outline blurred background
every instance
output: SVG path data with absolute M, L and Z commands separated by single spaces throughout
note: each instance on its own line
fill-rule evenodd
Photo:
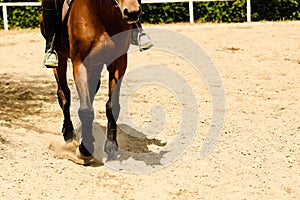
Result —
M 192 5 L 194 21 L 197 23 L 205 23 L 209 22 L 218 23 L 245 22 L 247 21 L 247 0 L 221 1 L 194 0 Z M 271 21 L 294 20 L 300 20 L 300 0 L 251 0 L 251 21 Z M 190 22 L 190 6 L 191 6 L 187 0 L 182 0 L 183 2 L 172 2 L 176 0 L 165 0 L 169 3 L 152 3 L 156 0 L 148 1 L 150 0 L 143 0 L 143 23 L 159 24 L 160 23 Z M 39 26 L 40 14 L 40 6 L 9 6 L 7 9 L 7 18 L 9 23 L 8 28 L 35 28 Z M 0 0 L 0 4 L 10 2 L 39 2 L 42 0 Z M 3 5 L 0 10 L 0 28 L 4 28 L 3 11 Z M 163 0 L 158 0 L 159 2 L 163 2 Z

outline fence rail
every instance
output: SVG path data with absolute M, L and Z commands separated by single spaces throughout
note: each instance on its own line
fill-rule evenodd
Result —
M 7 11 L 7 7 L 12 6 L 41 6 L 41 2 L 8 2 L 4 3 L 0 3 L 0 6 L 2 6 L 3 13 L 4 29 L 7 30 L 8 30 L 8 24 Z
M 165 3 L 184 2 L 189 2 L 189 9 L 190 23 L 194 23 L 194 21 L 193 2 L 197 2 L 214 1 L 236 1 L 234 0 L 142 0 L 142 2 L 143 4 L 148 3 Z M 7 7 L 12 6 L 41 6 L 41 2 L 5 2 L 1 3 L 0 2 L 0 6 L 2 6 L 3 13 L 4 29 L 7 30 L 8 30 L 8 24 L 7 11 Z M 251 0 L 247 0 L 247 22 L 250 22 L 251 20 Z

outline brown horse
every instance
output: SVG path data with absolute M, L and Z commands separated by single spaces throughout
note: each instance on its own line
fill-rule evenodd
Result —
M 54 73 L 58 86 L 57 94 L 59 103 L 63 111 L 64 116 L 63 133 L 65 141 L 71 141 L 74 137 L 74 130 L 70 116 L 70 91 L 68 87 L 66 75 L 67 69 L 67 59 L 70 57 L 73 65 L 73 74 L 80 101 L 80 106 L 78 113 L 82 126 L 82 131 L 80 144 L 76 152 L 78 157 L 85 160 L 89 160 L 93 157 L 94 149 L 93 144 L 92 125 L 94 118 L 93 103 L 94 97 L 100 86 L 100 76 L 104 63 L 109 71 L 109 99 L 106 105 L 106 114 L 108 122 L 107 129 L 107 138 L 105 142 L 104 150 L 108 155 L 108 159 L 113 159 L 117 155 L 118 149 L 118 145 L 116 137 L 117 133 L 116 119 L 120 109 L 118 95 L 113 95 L 114 91 L 118 90 L 117 85 L 120 81 L 126 70 L 127 64 L 127 52 L 130 44 L 131 36 L 131 24 L 137 22 L 141 14 L 141 7 L 137 0 L 73 0 L 67 17 L 57 35 L 55 39 L 55 44 L 58 50 L 59 62 L 59 67 L 54 69 Z M 42 21 L 41 26 L 41 32 L 44 33 Z M 112 96 L 116 96 L 115 100 Z

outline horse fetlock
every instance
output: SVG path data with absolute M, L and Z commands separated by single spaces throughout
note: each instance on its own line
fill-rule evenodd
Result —
M 74 131 L 65 131 L 63 134 L 63 135 L 65 142 L 68 142 L 66 143 L 71 142 L 74 140 L 75 136 Z
M 81 141 L 80 146 L 79 144 L 79 149 L 82 154 L 87 157 L 92 156 L 94 152 L 94 148 L 93 143 Z
M 118 117 L 119 117 L 120 109 L 120 105 L 121 104 L 117 103 L 112 104 L 111 101 L 108 101 L 106 105 L 106 115 L 108 120 L 110 121 L 112 120 L 117 121 Z
M 63 136 L 65 141 L 68 142 L 72 141 L 75 137 L 74 128 L 72 122 L 73 121 L 64 120 L 64 122 L 62 130 Z
M 107 154 L 108 156 L 107 160 L 115 160 L 117 157 L 119 153 L 119 149 L 118 145 L 116 141 L 111 141 L 110 139 L 106 139 L 105 141 L 104 150 Z
M 63 129 L 62 131 L 65 142 L 69 142 L 73 141 L 74 137 L 75 139 L 75 134 L 73 129 L 63 128 Z

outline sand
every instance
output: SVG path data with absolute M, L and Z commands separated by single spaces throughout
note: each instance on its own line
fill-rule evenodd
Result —
M 145 64 L 157 63 L 170 66 L 184 77 L 193 90 L 199 112 L 196 135 L 186 152 L 175 161 L 154 171 L 145 173 L 135 173 L 111 169 L 107 164 L 85 166 L 75 158 L 75 148 L 77 143 L 65 144 L 60 133 L 63 119 L 56 97 L 56 84 L 51 69 L 42 68 L 44 42 L 38 30 L 22 30 L 0 31 L 0 106 L 0 199 L 185 199 L 300 199 L 300 85 L 300 22 L 266 22 L 262 23 L 228 24 L 180 24 L 148 26 L 153 29 L 157 27 L 178 32 L 191 39 L 205 50 L 217 69 L 224 85 L 226 105 L 226 117 L 216 146 L 209 155 L 201 159 L 199 154 L 211 122 L 212 114 L 212 101 L 204 79 L 197 74 L 189 64 L 175 56 L 154 49 L 142 53 L 133 51 L 129 57 L 128 71 Z M 120 146 L 141 153 L 155 152 L 172 142 L 180 125 L 180 106 L 173 94 L 161 85 L 151 85 L 140 89 L 131 98 L 128 108 L 132 121 L 137 127 L 126 127 L 132 131 L 139 127 L 151 127 L 151 123 L 159 123 L 160 119 L 151 118 L 150 110 L 153 105 L 160 105 L 165 111 L 165 121 L 161 129 L 151 134 L 152 140 L 138 141 L 123 134 L 119 138 Z M 105 108 L 107 97 L 107 71 L 102 73 L 102 85 L 95 102 L 97 127 L 106 127 Z M 144 163 L 146 169 L 155 168 L 163 157 L 155 158 L 157 163 Z M 71 66 L 69 70 L 70 88 L 75 92 L 72 80 L 72 71 Z M 122 161 L 130 163 L 131 158 L 126 157 Z M 76 118 L 76 111 L 72 109 L 73 117 Z

